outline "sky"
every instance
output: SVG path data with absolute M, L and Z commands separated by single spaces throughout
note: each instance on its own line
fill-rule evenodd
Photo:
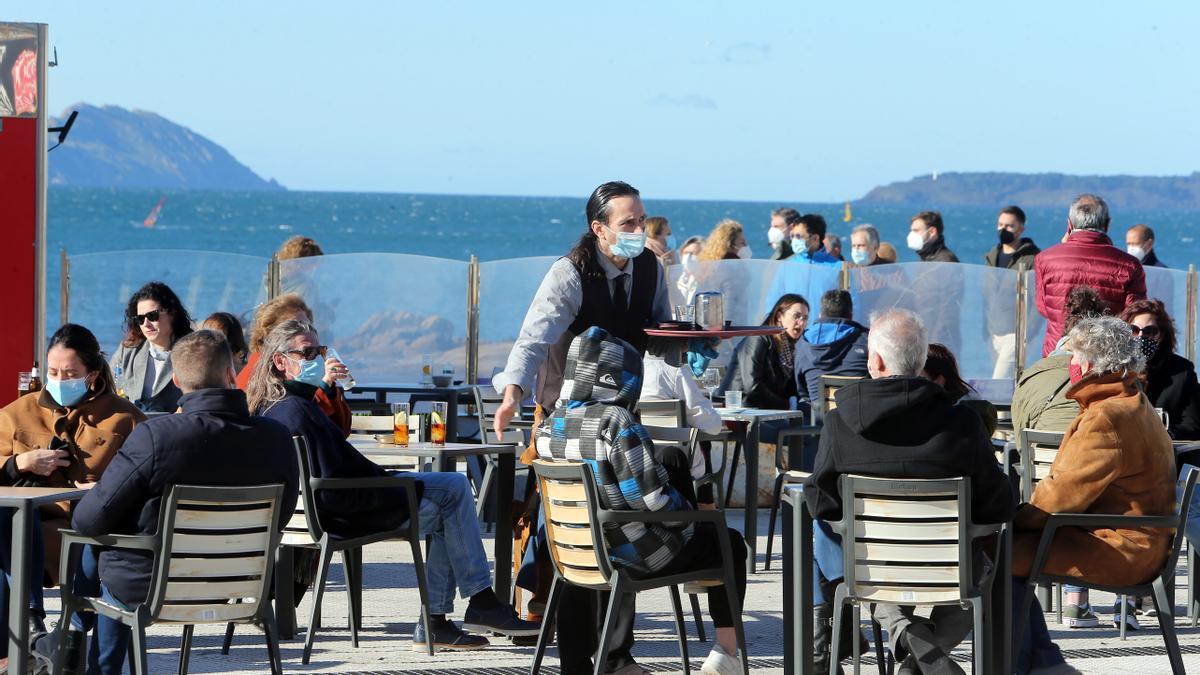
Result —
M 156 2 L 10 2 L 3 20 L 46 22 L 61 65 L 50 71 L 48 98 L 53 114 L 78 101 L 154 111 L 222 145 L 258 173 L 298 190 L 581 196 L 606 179 L 626 179 L 654 198 L 829 202 L 860 198 L 874 186 L 937 171 L 999 171 L 1153 175 L 1189 174 L 1199 169 L 1200 65 L 1200 2 L 799 2 L 455 2 L 256 2 L 160 3 Z

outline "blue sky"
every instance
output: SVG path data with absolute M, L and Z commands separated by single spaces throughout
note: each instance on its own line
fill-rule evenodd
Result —
M 1185 174 L 1200 169 L 1200 80 L 1198 76 L 1200 3 L 1058 2 L 844 2 L 454 3 L 288 2 L 135 3 L 23 2 L 6 10 L 6 20 L 47 21 L 62 65 L 52 70 L 48 100 L 54 113 L 77 101 L 146 109 L 189 127 L 221 144 L 264 177 L 274 177 L 291 189 L 580 196 L 605 179 L 624 178 L 658 198 L 830 201 L 858 198 L 875 185 L 931 172 L 988 170 L 1150 175 Z

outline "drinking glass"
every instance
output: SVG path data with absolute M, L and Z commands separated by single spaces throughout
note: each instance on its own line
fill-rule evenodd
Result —
M 408 402 L 399 402 L 391 404 L 394 427 L 394 443 L 399 446 L 407 446 L 409 442 L 409 419 L 410 407 Z
M 1155 408 L 1154 410 L 1159 417 L 1163 424 L 1165 428 L 1169 428 L 1169 414 L 1162 408 Z
M 701 384 L 705 389 L 710 399 L 715 395 L 715 391 L 720 387 L 720 371 L 716 368 L 710 367 L 705 370 L 701 377 Z
M 742 395 L 744 393 L 740 390 L 727 390 L 725 393 L 725 402 L 727 408 L 736 409 L 742 408 Z
M 351 390 L 356 386 L 356 382 L 345 360 L 339 354 L 335 348 L 331 347 L 326 347 L 326 359 L 334 359 L 340 362 L 346 369 L 345 374 L 339 378 L 340 383 L 343 389 L 347 391 Z
M 690 324 L 694 324 L 695 320 L 695 306 L 690 304 L 681 304 L 674 307 L 674 319 L 677 321 Z
M 30 392 L 30 385 L 32 377 L 31 371 L 19 371 L 18 393 L 18 397 Z
M 424 385 L 432 385 L 432 356 L 428 354 L 421 354 L 421 371 L 422 375 L 420 384 Z
M 444 445 L 446 442 L 446 420 L 448 412 L 448 404 L 444 401 L 432 402 L 431 422 L 430 429 L 430 441 L 435 445 Z

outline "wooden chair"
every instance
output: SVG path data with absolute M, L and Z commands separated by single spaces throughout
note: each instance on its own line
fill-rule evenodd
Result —
M 852 604 L 853 626 L 859 625 L 861 604 L 877 603 L 924 606 L 947 604 L 971 606 L 974 620 L 974 673 L 985 673 L 987 650 L 1005 647 L 986 643 L 984 628 L 986 594 L 973 566 L 973 547 L 979 539 L 1001 533 L 1002 524 L 974 524 L 971 509 L 971 487 L 968 479 L 894 479 L 849 475 L 839 477 L 844 517 L 830 526 L 841 535 L 844 553 L 844 579 L 835 592 L 832 645 L 839 645 L 842 616 L 846 603 Z M 853 639 L 853 656 L 856 672 L 859 658 L 859 640 Z M 876 623 L 876 652 L 882 652 L 881 637 Z M 831 659 L 831 674 L 838 672 L 838 663 Z
M 652 512 L 607 510 L 600 507 L 594 475 L 590 465 L 580 462 L 553 462 L 539 459 L 533 463 L 542 495 L 548 545 L 555 571 L 545 616 L 554 618 L 565 583 L 612 593 L 595 660 L 595 674 L 602 674 L 622 595 L 665 587 L 669 589 L 675 613 L 677 633 L 685 673 L 691 673 L 681 604 L 677 586 L 690 581 L 718 581 L 725 587 L 731 608 L 738 606 L 732 565 L 667 576 L 638 579 L 610 563 L 608 548 L 603 532 L 604 526 L 619 526 L 626 523 L 711 522 L 717 527 L 723 560 L 730 560 L 732 554 L 723 512 L 717 511 L 672 511 Z M 537 675 L 549 640 L 552 621 L 544 619 L 531 670 L 531 675 Z M 748 675 L 748 658 L 740 612 L 734 612 L 734 619 L 744 671 Z
M 351 434 L 383 435 L 392 434 L 394 431 L 394 417 L 390 414 L 377 414 L 365 415 L 357 414 L 351 416 Z
M 1120 596 L 1152 596 L 1172 671 L 1176 675 L 1182 675 L 1185 671 L 1175 628 L 1173 592 L 1176 569 L 1189 513 L 1188 509 L 1199 471 L 1189 465 L 1183 478 L 1182 496 L 1174 514 L 1163 516 L 1132 516 L 1126 515 L 1053 513 L 1046 521 L 1033 561 L 1022 606 L 1018 609 L 1016 628 L 1013 633 L 1015 651 L 1021 643 L 1017 636 L 1023 636 L 1033 600 L 1033 591 L 1038 584 L 1047 581 L 1066 583 L 1108 592 Z M 1147 582 L 1128 586 L 1117 586 L 1092 583 L 1073 577 L 1045 574 L 1043 570 L 1055 533 L 1060 527 L 1105 528 L 1169 528 L 1174 530 L 1172 546 L 1160 572 Z M 1121 618 L 1122 634 L 1125 627 L 1124 607 Z
M 1048 475 L 1066 433 L 1027 429 L 1018 431 L 1017 449 L 1020 458 L 1021 474 L 1021 496 L 1024 501 L 1029 501 L 1037 484 Z
M 87 537 L 71 530 L 62 530 L 61 592 L 63 611 L 58 626 L 53 672 L 61 673 L 66 661 L 65 632 L 73 615 L 86 610 L 118 621 L 132 628 L 131 669 L 135 675 L 148 674 L 146 628 L 154 624 L 174 624 L 184 626 L 178 672 L 187 673 L 194 624 L 203 623 L 250 623 L 264 630 L 272 673 L 282 673 L 274 615 L 269 601 L 273 554 L 279 538 L 277 524 L 283 485 L 242 487 L 172 486 L 162 501 L 157 535 L 107 535 Z M 148 551 L 155 559 L 146 601 L 128 609 L 97 598 L 74 595 L 71 579 L 75 578 L 84 545 Z

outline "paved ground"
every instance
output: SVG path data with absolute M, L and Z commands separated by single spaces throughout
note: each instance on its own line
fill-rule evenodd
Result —
M 360 633 L 360 647 L 352 649 L 346 622 L 346 605 L 339 565 L 335 565 L 323 612 L 325 627 L 318 634 L 310 664 L 301 665 L 302 636 L 283 643 L 284 670 L 288 672 L 361 673 L 435 672 L 486 675 L 515 675 L 528 672 L 534 648 L 519 648 L 498 637 L 487 650 L 455 653 L 443 652 L 432 658 L 411 651 L 409 639 L 420 608 L 406 544 L 386 543 L 368 547 L 365 552 L 364 628 Z M 1089 673 L 1170 673 L 1160 633 L 1153 618 L 1142 618 L 1144 628 L 1121 643 L 1114 627 L 1068 631 L 1053 624 L 1054 616 L 1048 614 L 1053 636 L 1073 665 Z M 745 620 L 752 670 L 764 673 L 782 673 L 783 659 L 782 588 L 778 556 L 772 570 L 750 576 Z M 219 654 L 222 627 L 197 627 L 190 667 L 192 673 L 260 673 L 269 671 L 261 633 L 240 626 L 229 656 Z M 638 601 L 639 616 L 635 659 L 654 672 L 681 671 L 669 599 L 666 590 L 643 594 Z M 151 673 L 174 672 L 177 668 L 179 629 L 153 628 L 149 636 Z M 1200 631 L 1181 618 L 1177 624 L 1188 672 L 1200 672 Z M 689 620 L 690 650 L 696 671 L 711 647 L 697 640 Z M 760 562 L 765 545 L 766 510 L 760 514 Z M 1093 606 L 1112 608 L 1112 597 L 1101 594 L 1093 596 Z M 1177 613 L 1183 614 L 1186 580 L 1180 577 Z M 557 674 L 557 659 L 552 649 L 544 671 Z M 307 597 L 300 607 L 300 624 L 305 627 L 310 606 Z M 964 648 L 955 654 L 969 673 L 970 653 Z M 52 617 L 57 613 L 57 598 L 47 598 Z M 874 672 L 874 666 L 864 666 L 863 672 Z M 466 603 L 459 603 L 457 619 Z M 484 547 L 491 552 L 490 540 Z

